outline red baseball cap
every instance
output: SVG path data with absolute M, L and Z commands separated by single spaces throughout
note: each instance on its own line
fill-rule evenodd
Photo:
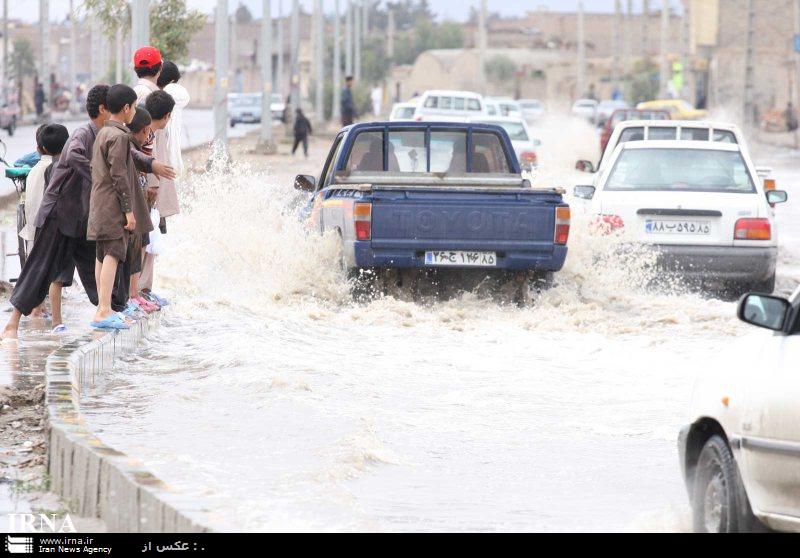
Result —
M 133 60 L 135 69 L 140 69 L 154 67 L 162 62 L 162 58 L 159 50 L 151 46 L 146 46 L 136 50 Z

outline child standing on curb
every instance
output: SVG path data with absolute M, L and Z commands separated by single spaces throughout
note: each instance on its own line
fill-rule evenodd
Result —
M 96 241 L 96 253 L 95 274 L 98 287 L 98 307 L 90 326 L 99 329 L 129 329 L 130 325 L 111 308 L 111 300 L 119 262 L 125 262 L 131 234 L 135 232 L 137 223 L 134 214 L 134 188 L 138 188 L 138 174 L 133 159 L 131 142 L 127 126 L 135 116 L 137 96 L 135 91 L 127 85 L 117 84 L 108 89 L 107 107 L 111 115 L 103 128 L 99 131 L 93 147 L 91 168 L 92 184 L 87 239 Z

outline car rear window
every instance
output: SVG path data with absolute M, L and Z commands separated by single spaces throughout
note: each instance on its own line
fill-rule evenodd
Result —
M 677 127 L 650 127 L 648 131 L 648 140 L 675 140 L 677 135 Z
M 473 145 L 472 170 L 473 173 L 510 173 L 507 159 L 505 154 L 499 137 L 495 133 L 481 132 L 473 133 L 472 141 Z
M 723 143 L 738 144 L 738 142 L 734 133 L 734 132 L 727 130 L 714 130 L 714 137 L 713 141 Z
M 384 154 L 383 147 L 383 133 L 379 131 L 375 132 L 361 132 L 356 137 L 350 152 L 346 168 L 348 172 L 379 172 L 383 171 Z
M 644 141 L 644 127 L 631 127 L 631 128 L 624 129 L 620 135 L 619 143 L 622 143 L 636 141 Z
M 646 149 L 627 149 L 620 155 L 611 172 L 604 190 L 621 191 L 681 191 L 747 193 L 755 193 L 755 188 L 744 160 L 740 152 L 708 149 L 683 149 L 650 148 Z
M 468 99 L 467 102 L 467 109 L 471 111 L 481 111 L 481 106 L 480 102 L 476 99 Z
M 466 131 L 432 131 L 430 142 L 430 171 L 435 172 L 457 174 L 466 173 L 467 135 Z
M 425 131 L 390 131 L 388 138 L 388 145 L 389 149 L 388 158 L 388 172 L 425 172 L 427 164 L 427 148 L 425 144 Z

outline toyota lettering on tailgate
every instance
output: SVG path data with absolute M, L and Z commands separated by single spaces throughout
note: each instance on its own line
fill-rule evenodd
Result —
M 501 235 L 524 235 L 529 237 L 533 235 L 535 223 L 533 214 L 528 211 L 511 212 L 505 211 L 451 210 L 423 210 L 419 211 L 398 209 L 393 209 L 392 214 L 394 223 L 399 229 L 416 236 L 423 234 L 429 235 L 438 233 L 443 236 L 465 229 L 470 232 L 475 233 Z

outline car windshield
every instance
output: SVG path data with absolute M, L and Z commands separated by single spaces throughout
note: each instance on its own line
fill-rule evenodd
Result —
M 256 96 L 249 96 L 245 97 L 238 97 L 230 98 L 229 101 L 232 106 L 241 107 L 253 107 L 261 105 L 261 99 Z
M 704 149 L 684 149 L 648 148 L 646 149 L 626 149 L 619 157 L 608 179 L 604 190 L 680 191 L 750 193 L 756 191 L 741 152 Z
M 522 108 L 526 109 L 535 110 L 540 108 L 541 104 L 537 102 L 522 102 L 521 104 Z
M 512 141 L 529 141 L 529 137 L 523 124 L 520 122 L 497 121 L 495 122 L 486 122 L 490 124 L 500 125 L 507 133 Z

